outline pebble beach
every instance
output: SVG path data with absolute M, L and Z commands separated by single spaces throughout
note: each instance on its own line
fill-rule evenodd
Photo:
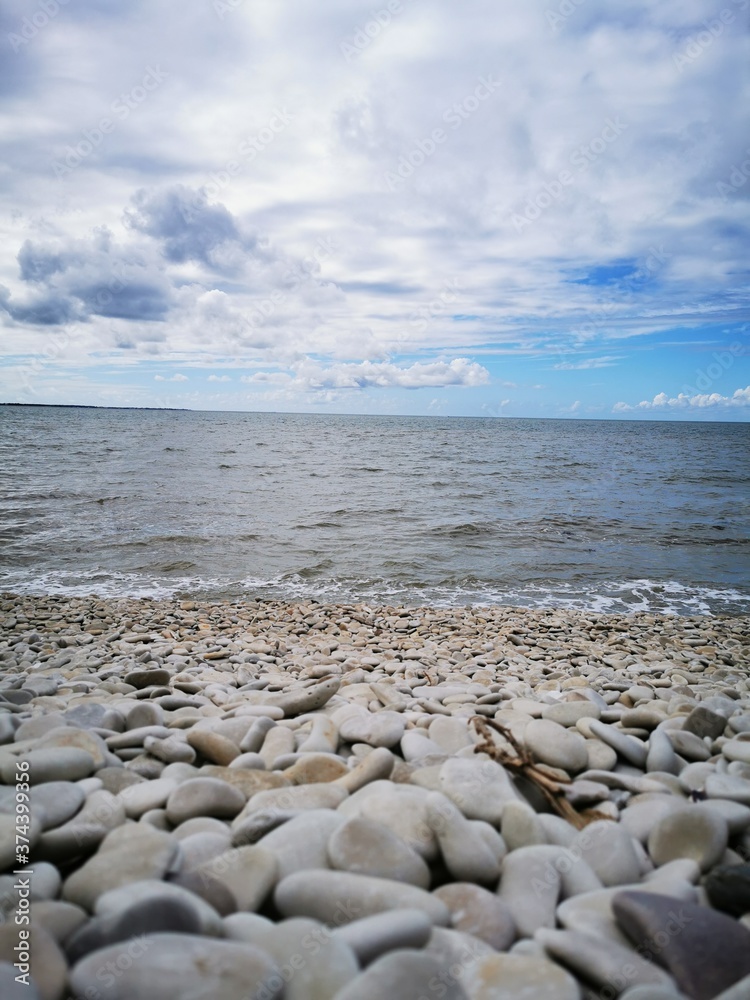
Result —
M 211 602 L 3 595 L 0 599 L 0 991 L 9 1000 L 216 998 L 223 1000 L 315 1000 L 577 998 L 740 1000 L 750 994 L 750 619 L 505 608 L 411 608 L 262 601 Z

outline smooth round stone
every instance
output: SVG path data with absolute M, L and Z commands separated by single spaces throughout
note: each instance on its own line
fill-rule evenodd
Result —
M 497 951 L 505 951 L 512 945 L 516 935 L 515 923 L 509 907 L 493 893 L 479 886 L 465 882 L 453 882 L 436 889 L 433 894 L 449 908 L 451 916 L 451 926 L 456 930 L 468 934 L 485 942 Z
M 126 726 L 128 730 L 151 726 L 162 726 L 164 721 L 164 712 L 161 706 L 149 701 L 141 701 L 136 703 L 133 707 L 127 710 L 125 718 Z
M 543 827 L 535 811 L 525 802 L 518 801 L 508 803 L 504 808 L 501 825 L 501 833 L 508 850 L 512 851 L 520 847 L 530 846 L 536 844 L 546 844 L 548 840 Z
M 426 821 L 437 839 L 444 863 L 451 876 L 456 880 L 496 885 L 500 874 L 502 860 L 507 852 L 505 843 L 494 827 L 482 821 L 468 821 L 452 801 L 439 792 L 429 792 L 426 801 Z
M 241 740 L 239 744 L 240 750 L 244 753 L 249 752 L 256 753 L 260 751 L 265 741 L 267 734 L 276 727 L 276 723 L 270 717 L 262 717 L 253 722 L 248 729 L 245 735 Z M 279 709 L 280 714 L 279 718 L 283 717 L 283 712 Z
M 523 738 L 527 748 L 538 761 L 571 773 L 582 771 L 588 767 L 588 755 L 584 738 L 576 731 L 571 731 L 563 726 L 543 718 L 538 720 L 532 720 L 525 729 Z
M 371 783 L 389 778 L 396 763 L 396 758 L 387 748 L 377 748 L 371 751 L 353 767 L 348 774 L 336 779 L 336 784 L 346 790 L 349 794 L 353 794 L 362 788 Z
M 266 766 L 265 762 L 259 753 L 248 752 L 241 754 L 237 757 L 229 764 L 229 768 L 234 769 L 265 770 Z
M 621 732 L 614 727 L 600 721 L 592 720 L 589 725 L 590 733 L 600 739 L 614 749 L 617 754 L 636 767 L 642 769 L 646 763 L 648 750 L 647 745 L 635 738 Z
M 361 965 L 365 966 L 383 954 L 399 948 L 413 948 L 418 949 L 424 947 L 430 939 L 434 926 L 427 914 L 421 910 L 405 908 L 377 914 L 357 920 L 338 928 L 334 931 L 334 936 L 341 939 L 352 949 Z
M 604 820 L 591 823 L 578 833 L 571 847 L 571 851 L 575 856 L 579 853 L 593 870 L 605 887 L 638 882 L 641 873 L 639 860 L 631 835 L 617 823 Z
M 255 913 L 234 913 L 223 918 L 223 924 L 226 938 L 230 940 L 256 944 L 261 934 L 275 926 L 272 921 Z
M 231 846 L 230 832 L 226 830 L 222 833 L 201 832 L 180 839 L 180 871 L 190 870 L 210 861 L 228 850 Z
M 649 772 L 662 772 L 677 775 L 683 765 L 675 752 L 671 741 L 666 731 L 654 729 L 650 735 L 645 769 Z
M 153 736 L 145 737 L 143 743 L 144 748 L 148 753 L 167 764 L 181 762 L 192 764 L 196 759 L 196 751 L 182 738 L 175 735 L 163 739 Z
M 601 709 L 591 701 L 566 701 L 551 705 L 547 705 L 542 708 L 542 719 L 554 722 L 564 727 L 575 727 L 580 718 L 590 718 L 599 719 L 601 715 Z
M 119 766 L 106 767 L 97 771 L 96 778 L 102 782 L 102 788 L 106 791 L 114 795 L 118 795 L 125 787 L 136 784 L 142 784 L 147 780 L 124 766 Z
M 78 749 L 90 753 L 94 761 L 94 770 L 113 763 L 116 759 L 109 751 L 105 741 L 97 734 L 91 731 L 70 727 L 61 727 L 46 734 L 38 741 L 36 752 L 54 747 L 64 749 Z
M 730 837 L 741 833 L 750 826 L 750 807 L 725 799 L 707 799 L 701 805 L 719 813 L 726 821 L 729 829 Z
M 236 901 L 237 909 L 251 911 L 258 910 L 278 880 L 278 865 L 276 857 L 273 852 L 259 845 L 253 845 L 230 849 L 193 869 L 194 874 L 200 877 L 204 875 L 212 877 L 224 885 L 231 893 Z
M 166 803 L 167 816 L 172 824 L 176 826 L 188 819 L 199 816 L 206 816 L 223 819 L 231 819 L 237 816 L 245 805 L 245 797 L 240 791 L 227 783 L 215 778 L 193 778 L 182 783 L 170 793 Z
M 276 962 L 282 971 L 287 965 L 291 956 L 303 956 L 303 962 L 291 966 L 294 973 L 287 981 L 284 990 L 284 1000 L 329 1000 L 347 986 L 360 972 L 359 964 L 351 947 L 340 937 L 334 935 L 317 921 L 299 917 L 272 925 L 258 935 L 257 945 Z
M 20 743 L 25 741 L 38 739 L 48 732 L 60 727 L 66 726 L 70 724 L 63 714 L 57 713 L 51 713 L 43 715 L 36 716 L 21 722 L 15 731 L 14 740 Z
M 240 755 L 239 746 L 233 741 L 218 733 L 205 730 L 192 729 L 187 732 L 187 742 L 200 756 L 212 763 L 222 766 L 227 766 Z
M 67 964 L 64 956 L 54 937 L 39 925 L 32 924 L 29 928 L 28 946 L 33 986 L 42 1000 L 60 1000 L 64 997 L 67 978 Z M 19 943 L 19 926 L 10 922 L 0 927 L 0 963 L 15 963 L 19 953 L 15 950 Z M 31 987 L 24 987 L 25 991 Z
M 685 720 L 683 730 L 693 734 L 702 739 L 707 736 L 714 740 L 723 734 L 726 727 L 726 719 L 724 715 L 718 713 L 703 705 L 699 705 L 692 710 Z
M 709 900 L 713 907 L 738 918 L 750 912 L 750 863 L 735 865 L 720 865 L 713 869 L 707 876 L 704 882 L 704 886 Z
M 510 801 L 518 801 L 520 797 L 516 791 L 506 770 L 495 761 L 453 757 L 443 763 L 440 772 L 440 781 L 441 791 L 457 805 L 467 819 L 483 820 L 495 826 L 500 825 L 504 805 Z
M 94 757 L 87 751 L 77 747 L 48 747 L 48 748 L 32 750 L 23 756 L 23 760 L 28 762 L 28 780 L 31 786 L 54 781 L 75 781 L 88 776 L 94 771 L 95 765 Z M 4 760 L 0 766 L 3 784 L 11 785 L 15 784 L 16 758 L 9 760 Z
M 466 970 L 462 978 L 466 995 L 472 1000 L 580 1000 L 581 993 L 575 979 L 558 965 L 537 956 L 499 954 L 495 956 L 484 958 Z
M 620 825 L 634 838 L 645 845 L 651 832 L 659 820 L 665 816 L 685 808 L 685 800 L 677 796 L 663 795 L 653 795 L 646 800 L 627 805 L 620 815 Z
M 653 730 L 663 722 L 667 717 L 664 711 L 652 705 L 640 705 L 623 713 L 620 719 L 621 725 L 626 728 Z
M 303 810 L 258 840 L 258 845 L 272 852 L 277 859 L 279 880 L 295 872 L 309 869 L 330 867 L 328 851 L 328 844 L 333 833 L 346 823 L 346 819 L 334 810 Z M 239 842 L 236 836 L 232 839 L 236 847 Z
M 328 859 L 333 869 L 390 879 L 427 889 L 430 884 L 430 871 L 425 861 L 388 827 L 369 819 L 360 817 L 348 820 L 331 833 L 327 847 Z
M 178 785 L 173 779 L 165 778 L 160 778 L 150 781 L 142 782 L 127 786 L 120 791 L 118 797 L 124 806 L 127 818 L 138 819 L 148 811 L 164 807 L 170 795 Z
M 703 741 L 693 734 L 689 732 L 678 730 L 668 732 L 669 738 L 675 751 L 682 757 L 691 762 L 705 762 L 710 758 L 711 754 L 709 749 Z
M 18 970 L 11 962 L 0 961 L 0 996 L 5 1000 L 43 1000 L 33 980 L 27 982 L 17 982 Z
M 148 669 L 131 671 L 125 675 L 124 680 L 126 684 L 129 684 L 138 689 L 141 689 L 152 686 L 163 686 L 168 685 L 172 675 L 167 669 L 161 668 Z
M 171 835 L 142 824 L 129 824 L 114 830 L 104 838 L 97 853 L 67 878 L 63 888 L 63 898 L 92 912 L 98 897 L 107 891 L 131 882 L 162 878 L 168 871 L 177 854 L 179 844 Z
M 125 809 L 115 796 L 103 790 L 99 790 L 88 795 L 82 808 L 72 820 L 42 834 L 38 846 L 38 854 L 45 859 L 55 862 L 68 860 L 90 852 L 99 845 L 108 832 L 120 826 L 126 819 Z
M 707 780 L 715 774 L 715 766 L 709 763 L 697 762 L 689 764 L 681 770 L 679 777 L 679 782 L 680 786 L 684 792 L 690 793 L 694 791 L 703 791 Z
M 637 949 L 649 949 L 659 963 L 671 973 L 679 988 L 689 996 L 701 1000 L 709 1000 L 750 973 L 750 933 L 737 921 L 708 907 L 686 901 L 682 902 L 656 894 L 627 891 L 616 894 L 612 902 L 612 908 L 618 923 Z M 658 952 L 652 945 L 658 941 Z
M 415 908 L 424 911 L 434 924 L 447 925 L 449 921 L 449 910 L 440 900 L 421 889 L 389 880 L 346 872 L 313 870 L 289 875 L 277 885 L 274 896 L 276 907 L 285 916 L 308 916 L 327 924 L 335 926 L 388 910 L 402 908 Z
M 588 761 L 587 770 L 600 770 L 609 771 L 613 770 L 617 763 L 618 758 L 615 750 L 611 747 L 598 739 L 592 738 L 585 739 Z
M 107 1000 L 133 1000 L 146 996 L 151 1000 L 173 1000 L 177 997 L 188 997 L 192 1000 L 228 1000 L 256 996 L 274 1000 L 281 995 L 284 983 L 276 965 L 267 954 L 250 945 L 212 939 L 194 935 L 165 933 L 150 935 L 114 945 L 96 952 L 79 962 L 70 972 L 70 985 L 75 995 L 84 997 L 100 995 L 102 985 L 101 970 L 110 964 L 119 974 L 107 991 Z
M 409 846 L 423 857 L 429 863 L 438 857 L 438 843 L 426 820 L 426 802 L 428 791 L 413 785 L 397 784 L 390 781 L 376 781 L 366 786 L 341 803 L 338 809 L 339 813 L 347 818 L 362 816 L 386 825 Z
M 56 827 L 72 819 L 83 806 L 86 796 L 81 786 L 73 782 L 65 781 L 51 781 L 34 787 L 30 793 L 31 806 L 33 810 L 42 809 L 44 814 L 42 826 L 46 830 Z
M 33 916 L 35 924 L 41 926 L 56 940 L 58 944 L 63 945 L 70 936 L 89 920 L 89 915 L 81 908 L 73 904 L 55 899 L 49 899 L 35 902 Z
M 338 728 L 331 718 L 322 715 L 318 715 L 313 718 L 311 730 L 298 746 L 298 750 L 305 753 L 316 752 L 325 752 L 336 753 L 340 740 Z
M 221 836 L 229 834 L 229 828 L 226 822 L 210 817 L 194 817 L 184 822 L 174 829 L 173 836 L 180 841 L 196 834 L 203 833 L 207 833 L 216 834 Z
M 37 861 L 33 863 L 33 873 L 31 877 L 31 899 L 36 903 L 37 901 L 54 900 L 59 894 L 62 883 L 62 878 L 57 868 L 48 862 Z
M 300 785 L 331 782 L 348 774 L 349 770 L 345 762 L 338 757 L 330 753 L 322 753 L 312 752 L 301 755 L 292 766 L 284 770 L 284 776 L 295 785 Z
M 452 754 L 465 747 L 473 745 L 473 740 L 470 734 L 467 724 L 464 720 L 450 717 L 438 716 L 433 719 L 428 728 L 428 733 L 431 740 L 440 747 L 444 753 Z
M 692 805 L 673 812 L 660 819 L 653 828 L 648 839 L 648 852 L 655 865 L 659 866 L 678 858 L 689 858 L 694 860 L 704 873 L 718 863 L 727 848 L 729 832 L 726 821 L 718 813 L 699 805 Z
M 351 743 L 365 743 L 373 747 L 391 748 L 397 745 L 403 737 L 405 729 L 405 720 L 400 713 L 386 710 L 374 713 L 347 708 L 334 714 L 333 720 L 338 726 L 341 740 Z
M 466 995 L 456 980 L 449 977 L 439 978 L 444 969 L 442 962 L 431 955 L 413 950 L 395 950 L 374 961 L 367 969 L 336 994 L 335 1000 L 414 1000 L 434 992 L 429 985 L 440 984 L 440 1000 L 466 1000 Z
M 271 789 L 258 792 L 252 796 L 232 824 L 233 834 L 239 835 L 245 821 L 252 820 L 254 815 L 266 810 L 275 811 L 326 809 L 336 809 L 347 797 L 347 792 L 342 788 L 332 783 L 318 783 Z
M 256 769 L 246 770 L 215 765 L 203 765 L 195 776 L 216 778 L 232 786 L 240 791 L 247 800 L 259 792 L 275 788 L 287 787 L 289 783 L 287 778 L 281 773 Z
M 176 900 L 188 907 L 198 920 L 199 934 L 219 937 L 223 936 L 223 923 L 217 911 L 200 896 L 179 885 L 169 882 L 154 880 L 145 880 L 126 884 L 104 893 L 96 901 L 94 912 L 97 917 L 107 918 L 131 911 L 136 906 L 149 903 L 156 905 L 163 899 Z
M 705 780 L 705 793 L 710 798 L 717 798 L 728 799 L 750 807 L 750 781 L 730 773 L 731 774 L 710 773 Z
M 168 932 L 190 934 L 201 934 L 201 922 L 193 906 L 183 899 L 163 896 L 137 902 L 120 912 L 91 920 L 66 942 L 65 951 L 69 963 L 73 965 L 92 952 L 131 938 L 136 927 L 139 935 Z
M 732 739 L 723 744 L 721 751 L 725 758 L 731 761 L 738 761 L 745 764 L 750 764 L 750 740 Z
M 406 731 L 400 742 L 401 754 L 408 763 L 422 762 L 427 758 L 439 760 L 444 759 L 446 755 L 440 745 L 431 740 L 420 728 Z

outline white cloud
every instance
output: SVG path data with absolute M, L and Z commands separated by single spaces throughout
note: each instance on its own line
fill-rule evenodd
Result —
M 223 375 L 219 376 L 214 374 L 209 375 L 207 380 L 210 382 L 230 382 L 231 378 L 227 375 Z
M 241 380 L 252 383 L 278 384 L 308 392 L 337 389 L 398 388 L 406 389 L 480 386 L 489 383 L 489 372 L 482 366 L 465 358 L 457 358 L 450 361 L 441 361 L 426 363 L 415 363 L 406 368 L 389 362 L 342 363 L 325 367 L 311 361 L 305 362 L 294 368 L 294 374 L 279 372 L 259 372 L 251 376 L 243 376 Z
M 739 388 L 730 396 L 725 396 L 718 393 L 688 395 L 682 392 L 675 397 L 670 397 L 664 392 L 659 393 L 651 400 L 644 400 L 634 406 L 620 401 L 613 406 L 614 413 L 660 410 L 703 410 L 720 407 L 734 408 L 743 407 L 750 407 L 750 385 L 744 388 Z
M 604 356 L 606 357 L 590 358 L 575 362 L 562 362 L 551 366 L 556 370 L 588 370 L 609 367 L 616 365 L 619 361 L 623 360 L 622 356 Z
M 180 373 L 177 373 L 169 378 L 165 378 L 165 377 L 158 374 L 154 376 L 154 380 L 162 382 L 164 381 L 179 382 L 184 382 L 189 380 L 188 377 Z

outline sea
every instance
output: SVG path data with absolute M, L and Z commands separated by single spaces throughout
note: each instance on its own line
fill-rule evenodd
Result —
M 0 591 L 15 593 L 221 599 L 252 598 L 441 607 L 494 605 L 693 615 L 750 613 L 750 423 L 666 422 L 214 412 L 1 405 L 0 410 Z

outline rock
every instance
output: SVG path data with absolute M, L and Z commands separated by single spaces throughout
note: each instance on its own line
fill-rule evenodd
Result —
M 38 856 L 52 862 L 65 861 L 89 853 L 99 845 L 108 832 L 120 826 L 126 819 L 124 806 L 117 798 L 104 790 L 99 790 L 88 795 L 83 807 L 72 820 L 42 834 L 37 849 Z
M 728 799 L 750 807 L 750 781 L 733 774 L 711 773 L 705 778 L 705 793 L 710 798 Z
M 571 846 L 571 854 L 579 853 L 599 878 L 603 886 L 620 885 L 639 881 L 641 875 L 639 860 L 631 837 L 627 831 L 619 824 L 604 820 L 591 823 L 578 833 Z
M 352 794 L 372 782 L 389 779 L 397 758 L 386 748 L 379 748 L 374 750 L 353 767 L 349 773 L 337 779 L 335 783 Z
M 551 721 L 564 727 L 575 727 L 579 719 L 584 718 L 600 719 L 601 709 L 591 701 L 567 701 L 543 706 L 541 716 L 543 720 Z
M 684 758 L 691 762 L 702 762 L 707 761 L 710 757 L 710 751 L 706 745 L 700 738 L 689 732 L 678 730 L 668 731 L 668 737 L 671 742 L 673 749 Z
M 170 835 L 145 825 L 131 824 L 111 831 L 104 839 L 97 854 L 69 876 L 63 887 L 63 898 L 92 912 L 98 897 L 108 891 L 130 882 L 162 878 L 177 856 L 178 844 Z
M 455 880 L 496 885 L 500 874 L 502 860 L 507 852 L 503 839 L 492 826 L 484 822 L 467 820 L 455 804 L 440 792 L 430 792 L 426 799 L 426 820 L 437 840 L 446 868 Z
M 309 732 L 297 749 L 302 753 L 321 753 L 326 752 L 336 754 L 340 740 L 338 728 L 332 719 L 323 715 L 315 715 Z
M 240 750 L 238 745 L 230 739 L 215 732 L 192 728 L 187 735 L 187 742 L 200 756 L 212 763 L 221 766 L 227 766 L 240 755 Z
M 356 817 L 347 821 L 332 832 L 328 841 L 327 853 L 330 866 L 334 869 L 389 879 L 427 889 L 430 883 L 430 872 L 425 860 L 387 827 L 368 818 Z
M 634 838 L 645 845 L 651 832 L 660 819 L 667 815 L 684 809 L 686 804 L 685 800 L 678 797 L 666 795 L 645 796 L 642 801 L 629 802 L 620 815 L 620 825 Z
M 549 956 L 563 964 L 585 980 L 590 982 L 599 990 L 617 990 L 633 985 L 671 986 L 671 979 L 667 974 L 632 950 L 605 938 L 574 931 L 540 930 L 534 939 L 542 945 Z
M 170 793 L 166 805 L 167 815 L 172 825 L 178 825 L 191 817 L 204 816 L 232 819 L 240 813 L 245 804 L 245 799 L 240 791 L 227 783 L 215 778 L 193 778 L 182 783 Z
M 347 822 L 338 812 L 328 809 L 323 810 L 303 810 L 258 840 L 259 845 L 273 853 L 276 858 L 278 866 L 278 880 L 296 872 L 314 868 L 329 868 L 328 843 L 333 833 Z M 235 834 L 233 841 L 236 847 L 241 841 Z
M 240 910 L 255 911 L 260 907 L 277 881 L 278 870 L 277 859 L 273 852 L 264 847 L 259 845 L 233 848 L 194 868 L 194 874 L 200 877 L 205 874 L 218 880 L 232 893 Z
M 11 962 L 1 961 L 0 966 L 0 995 L 5 1000 L 41 1000 L 40 994 L 33 980 L 29 980 L 28 983 L 17 981 L 18 970 Z
M 162 687 L 169 684 L 171 678 L 171 674 L 167 669 L 159 668 L 136 670 L 128 672 L 124 677 L 125 683 L 129 684 L 138 689 L 154 686 Z
M 650 772 L 657 771 L 677 775 L 681 769 L 682 763 L 673 749 L 673 745 L 666 731 L 655 729 L 650 735 L 646 763 L 646 770 Z
M 728 829 L 726 821 L 718 813 L 700 805 L 691 805 L 665 815 L 656 823 L 648 837 L 648 852 L 655 865 L 661 865 L 677 858 L 693 858 L 704 872 L 719 862 L 728 844 Z
M 517 801 L 519 797 L 506 770 L 499 764 L 491 760 L 464 759 L 455 757 L 445 761 L 440 770 L 440 781 L 441 791 L 457 805 L 467 819 L 482 820 L 496 826 L 500 825 L 504 805 L 510 801 Z
M 216 833 L 196 833 L 180 840 L 180 871 L 190 871 L 226 852 L 232 846 L 229 831 L 225 830 L 222 834 Z
M 697 705 L 686 718 L 683 725 L 683 731 L 695 735 L 701 739 L 707 736 L 713 740 L 722 735 L 726 727 L 726 718 L 704 706 Z
M 750 973 L 750 932 L 729 917 L 703 906 L 653 894 L 629 891 L 618 893 L 613 899 L 612 908 L 619 925 L 642 954 L 653 955 L 653 959 L 669 971 L 681 989 L 694 1000 L 711 1000 L 719 993 Z
M 293 765 L 284 771 L 284 776 L 292 783 L 296 785 L 325 783 L 334 781 L 349 774 L 349 769 L 343 760 L 333 754 L 313 752 L 301 755 Z
M 280 694 L 273 694 L 268 696 L 268 703 L 282 709 L 286 718 L 291 718 L 298 715 L 319 710 L 335 695 L 340 686 L 340 678 L 332 677 L 318 683 L 293 689 Z
M 114 945 L 95 952 L 75 965 L 70 974 L 71 989 L 78 996 L 98 996 L 103 985 L 107 988 L 106 1000 L 133 1000 L 137 997 L 147 997 L 151 1000 L 173 1000 L 177 997 L 188 997 L 192 1000 L 235 1000 L 239 997 L 257 996 L 269 1000 L 280 997 L 284 982 L 275 964 L 264 952 L 249 945 L 184 934 L 153 934 Z M 102 970 L 108 967 L 116 969 L 118 975 L 101 975 Z
M 387 826 L 409 846 L 430 863 L 438 857 L 438 841 L 427 823 L 426 802 L 428 793 L 425 789 L 411 785 L 394 783 L 390 781 L 377 781 L 369 784 L 341 803 L 338 809 L 339 813 L 347 818 L 360 816 L 368 818 Z
M 89 920 L 89 915 L 81 907 L 56 899 L 37 901 L 33 909 L 33 920 L 35 925 L 43 927 L 56 941 L 59 945 L 63 946 L 68 938 L 80 927 Z
M 161 808 L 165 805 L 170 795 L 178 785 L 174 780 L 167 778 L 160 778 L 150 781 L 142 782 L 125 787 L 119 792 L 118 799 L 123 804 L 127 817 L 133 819 L 138 819 L 147 811 Z
M 465 992 L 456 981 L 440 979 L 443 968 L 442 963 L 431 955 L 412 950 L 395 950 L 374 961 L 367 969 L 336 994 L 334 1000 L 382 1000 L 387 997 L 391 1000 L 414 1000 L 418 997 L 430 995 L 430 983 L 439 983 L 441 1000 L 467 1000 Z
M 520 848 L 507 855 L 503 862 L 501 879 L 498 891 L 499 897 L 512 912 L 520 937 L 533 937 L 539 928 L 551 928 L 555 926 L 557 904 L 561 893 L 566 897 L 579 893 L 602 888 L 601 882 L 583 858 L 560 847 L 542 845 Z
M 46 749 L 32 750 L 25 754 L 23 758 L 30 765 L 27 772 L 29 784 L 38 785 L 46 782 L 73 781 L 86 777 L 94 771 L 95 764 L 93 756 L 88 751 L 75 747 L 50 747 Z M 5 760 L 0 765 L 0 775 L 4 784 L 10 785 L 15 784 L 16 758 Z
M 359 709 L 355 706 L 346 706 L 334 713 L 333 720 L 338 726 L 341 739 L 351 743 L 365 743 L 373 747 L 391 748 L 398 744 L 404 735 L 405 723 L 403 716 L 396 712 L 386 710 L 374 713 Z
M 527 803 L 519 801 L 507 803 L 503 811 L 501 826 L 501 834 L 508 850 L 512 851 L 520 847 L 531 846 L 537 844 L 546 844 L 548 840 L 543 827 L 535 811 Z
M 94 771 L 113 762 L 112 758 L 104 741 L 96 733 L 71 727 L 63 727 L 51 731 L 47 733 L 37 741 L 35 752 L 58 747 L 62 749 L 78 749 L 88 752 L 94 760 Z
M 34 811 L 41 809 L 44 814 L 42 826 L 46 830 L 59 826 L 73 818 L 83 806 L 86 796 L 80 785 L 70 781 L 51 781 L 31 788 L 30 797 L 31 806 Z
M 527 748 L 537 761 L 562 769 L 570 773 L 576 773 L 588 768 L 588 755 L 584 738 L 576 731 L 572 731 L 548 719 L 533 719 L 525 728 L 523 738 Z
M 472 1000 L 580 1000 L 580 990 L 574 978 L 558 965 L 541 958 L 515 954 L 511 955 L 501 954 L 484 958 L 464 972 L 462 982 L 467 996 Z
M 428 727 L 428 733 L 431 740 L 439 746 L 444 753 L 452 755 L 462 748 L 473 745 L 473 741 L 466 723 L 463 719 L 448 717 L 436 716 Z
M 316 921 L 299 917 L 280 922 L 259 933 L 257 939 L 257 945 L 276 962 L 283 975 L 288 968 L 292 974 L 285 977 L 284 1000 L 328 1000 L 348 985 L 359 973 L 359 965 L 352 949 L 344 940 Z
M 261 934 L 275 926 L 272 921 L 255 913 L 234 913 L 224 918 L 223 924 L 227 940 L 242 941 L 251 944 L 256 944 Z
M 745 863 L 737 865 L 721 865 L 712 869 L 706 877 L 704 887 L 711 905 L 715 908 L 738 918 L 750 912 L 750 864 Z
M 153 736 L 145 736 L 143 744 L 146 751 L 154 757 L 167 764 L 178 763 L 178 762 L 192 764 L 196 759 L 196 751 L 181 737 L 174 735 L 163 739 Z
M 365 966 L 383 954 L 399 948 L 422 948 L 429 940 L 435 926 L 423 910 L 403 908 L 377 914 L 345 924 L 334 931 L 334 936 L 345 942 L 353 951 L 361 965 Z
M 607 744 L 602 742 L 598 739 L 592 738 L 585 739 L 588 759 L 588 764 L 587 766 L 589 770 L 602 770 L 606 771 L 614 769 L 617 763 L 618 758 L 615 750 Z
M 509 907 L 496 895 L 481 887 L 471 883 L 453 882 L 436 889 L 433 894 L 449 908 L 451 916 L 451 927 L 484 941 L 497 951 L 505 951 L 511 946 L 516 936 L 515 922 Z
M 152 903 L 159 907 L 164 900 L 174 900 L 180 903 L 183 907 L 187 906 L 196 919 L 200 934 L 218 937 L 224 936 L 223 923 L 217 911 L 198 895 L 174 883 L 155 880 L 145 880 L 137 882 L 131 882 L 106 892 L 97 899 L 94 909 L 96 917 L 109 919 L 132 911 L 135 907 Z
M 589 725 L 591 733 L 614 749 L 620 757 L 639 768 L 643 768 L 646 764 L 647 754 L 647 746 L 639 740 L 621 732 L 612 726 L 596 720 L 592 720 Z
M 750 740 L 733 739 L 726 742 L 722 745 L 721 752 L 729 761 L 738 761 L 746 764 L 750 764 Z
M 240 836 L 243 826 L 247 820 L 252 820 L 254 814 L 267 810 L 274 811 L 334 809 L 347 798 L 347 791 L 333 783 L 318 783 L 261 791 L 252 796 L 232 824 L 233 835 Z
M 388 910 L 402 908 L 415 908 L 424 911 L 434 924 L 445 925 L 449 922 L 449 911 L 443 902 L 423 890 L 386 879 L 338 871 L 310 870 L 289 875 L 276 886 L 274 898 L 278 910 L 285 916 L 307 916 L 335 926 Z

